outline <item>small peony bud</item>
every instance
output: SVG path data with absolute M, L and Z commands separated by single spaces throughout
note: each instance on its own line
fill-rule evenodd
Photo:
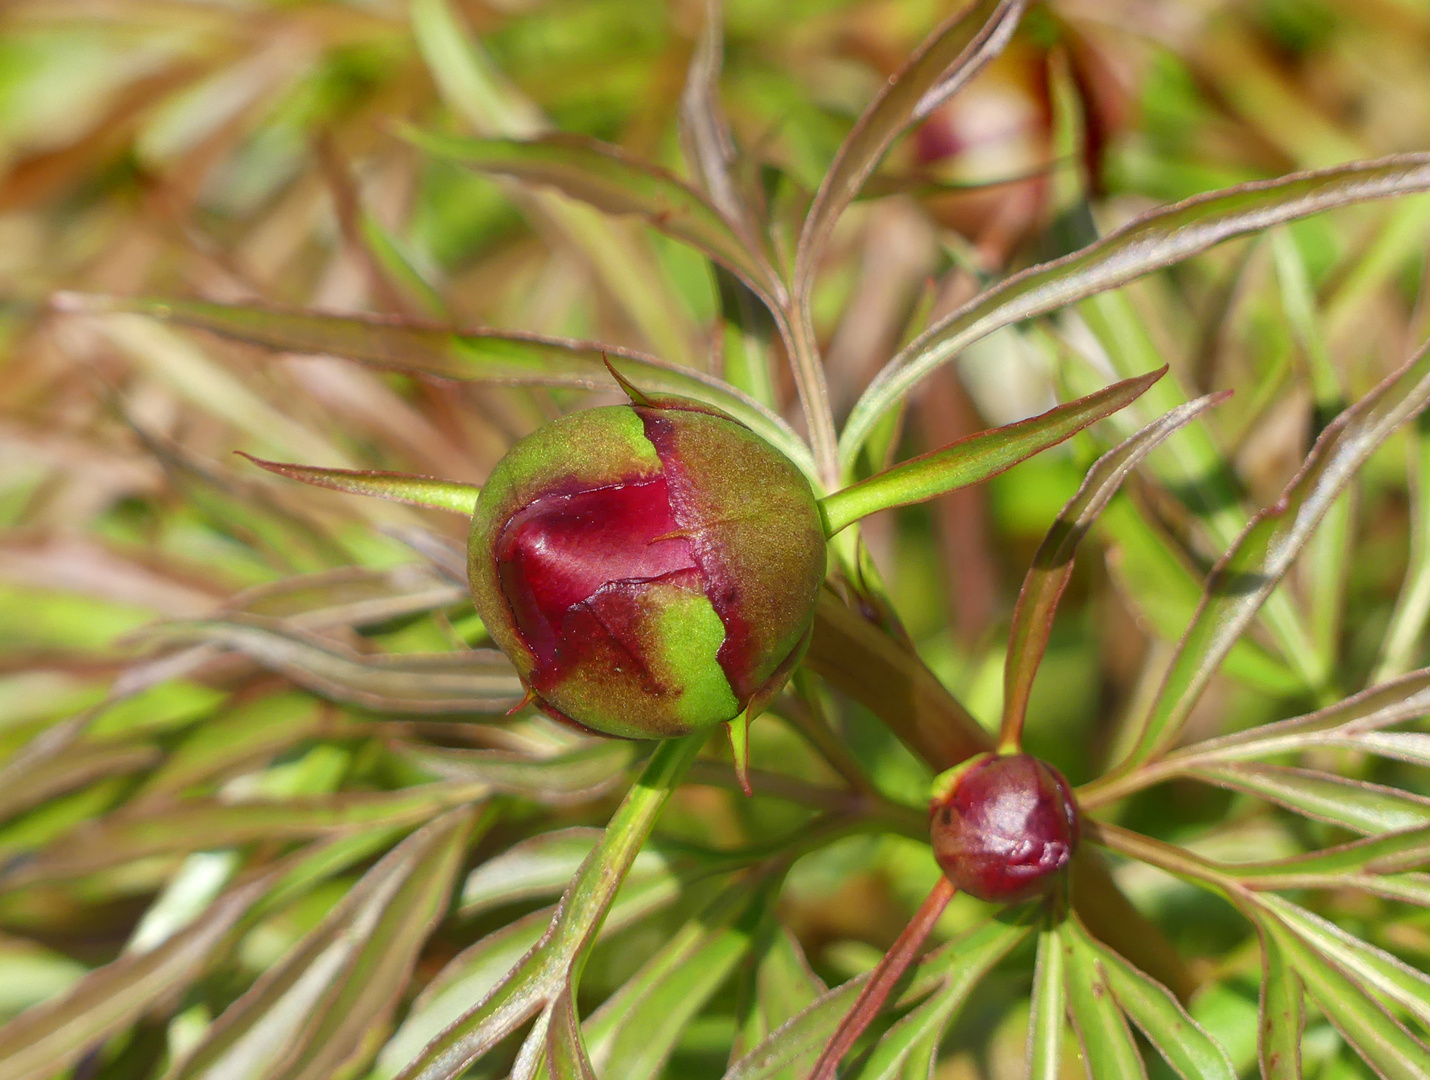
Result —
M 632 738 L 668 738 L 731 719 L 785 682 L 807 643 L 826 558 L 821 518 L 810 485 L 792 463 L 748 428 L 702 404 L 671 396 L 568 414 L 516 443 L 493 471 L 477 504 L 468 547 L 468 572 L 474 603 L 495 643 L 508 655 L 537 704 L 549 714 L 598 732 Z
M 1079 812 L 1069 785 L 1057 770 L 1030 755 L 979 756 L 952 773 L 945 792 L 936 794 L 929 811 L 933 854 L 945 874 L 959 890 L 986 901 L 1012 903 L 1030 899 L 1047 890 L 1072 857 L 1080 833 Z

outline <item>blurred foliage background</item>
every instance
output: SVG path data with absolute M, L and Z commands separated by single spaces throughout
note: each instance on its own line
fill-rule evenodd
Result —
M 324 633 L 360 654 L 444 651 L 481 639 L 460 589 L 413 558 L 462 538 L 460 520 L 294 486 L 259 473 L 231 451 L 329 466 L 407 470 L 478 483 L 511 441 L 589 394 L 501 389 L 384 373 L 329 357 L 271 354 L 132 317 L 77 318 L 51 299 L 67 292 L 207 298 L 383 314 L 616 342 L 733 377 L 795 415 L 787 367 L 764 354 L 733 291 L 700 258 L 649 229 L 429 159 L 402 138 L 403 125 L 489 134 L 588 133 L 683 173 L 675 113 L 705 11 L 694 0 L 331 0 L 6 0 L 0 4 L 0 756 L 98 702 L 139 653 L 130 635 L 155 619 L 199 619 L 242 595 L 270 599 L 269 614 L 361 602 L 363 588 L 436 600 Z M 846 411 L 910 325 L 952 307 L 990 277 L 1073 249 L 1152 205 L 1246 180 L 1430 146 L 1430 6 L 1418 0 L 1057 0 L 1032 10 L 1010 50 L 896 150 L 838 229 L 814 304 L 837 413 Z M 239 867 L 368 814 L 398 834 L 441 808 L 392 810 L 391 798 L 425 776 L 391 738 L 502 748 L 553 744 L 539 721 L 492 728 L 334 704 L 319 677 L 274 674 L 241 655 L 186 655 L 188 666 L 96 719 L 64 771 L 0 805 L 0 1018 L 61 991 L 87 970 L 187 924 Z M 1325 420 L 1383 376 L 1430 331 L 1425 259 L 1430 202 L 1422 195 L 1340 211 L 1230 245 L 1081 307 L 1079 325 L 1000 331 L 920 390 L 901 439 L 906 455 L 1040 411 L 1122 368 L 1170 364 L 1189 389 L 1235 388 L 1214 418 L 1233 478 L 1258 506 L 1281 489 Z M 1098 447 L 1083 436 L 981 486 L 866 522 L 864 536 L 919 653 L 981 721 L 997 722 L 1007 619 L 1027 561 Z M 1028 746 L 1080 783 L 1097 773 L 1154 657 L 1180 634 L 1214 550 L 1200 550 L 1178 506 L 1137 485 L 1107 513 L 1064 601 L 1029 718 Z M 927 0 L 726 2 L 723 101 L 749 167 L 741 183 L 773 208 L 801 208 L 863 104 L 952 4 Z M 1383 644 L 1402 585 L 1427 543 L 1405 437 L 1383 447 L 1361 476 L 1351 561 L 1308 563 L 1295 587 L 1313 598 L 1344 692 L 1428 662 L 1418 632 Z M 937 873 L 920 841 L 886 834 L 851 836 L 795 863 L 778 909 L 817 977 L 832 983 L 869 968 Z M 85 1052 L 76 1076 L 147 1076 L 155 1071 L 327 913 L 375 856 L 358 852 L 331 877 L 263 915 L 164 1021 L 151 1018 Z M 1131 864 L 1118 880 L 1166 928 L 1205 985 L 1192 1010 L 1250 1068 L 1259 973 L 1253 934 L 1216 900 Z M 1213 821 L 1261 858 L 1300 849 L 1326 830 L 1220 791 L 1176 783 L 1128 802 L 1119 820 L 1151 835 L 1191 843 Z M 663 843 L 729 850 L 799 828 L 807 810 L 778 799 L 745 800 L 713 773 L 681 789 L 659 827 Z M 1012 1077 L 1022 1069 L 1027 959 L 986 983 L 955 1028 L 939 1077 Z M 1313 707 L 1272 654 L 1251 641 L 1200 706 L 1193 733 L 1238 729 Z M 410 980 L 394 982 L 396 1018 L 458 952 L 553 896 L 551 883 L 485 901 L 469 880 L 466 897 L 413 954 Z M 603 943 L 582 983 L 583 1002 L 599 1003 L 711 893 L 708 881 Z M 918 809 L 929 775 L 871 716 L 845 701 L 828 702 L 846 740 L 890 800 Z M 515 798 L 465 849 L 464 868 L 552 828 L 604 824 L 616 794 L 561 808 Z M 1351 893 L 1324 898 L 1337 920 L 1421 968 L 1430 963 L 1427 917 Z M 735 992 L 727 985 L 681 1034 L 669 1076 L 720 1075 L 735 1028 Z M 818 780 L 822 766 L 786 726 L 757 725 L 754 756 Z M 1362 1075 L 1324 1022 L 1307 1037 L 1308 1075 Z M 257 801 L 297 809 L 246 821 L 202 814 Z M 91 837 L 82 825 L 123 811 L 145 828 Z M 306 597 L 261 591 L 295 575 L 321 573 Z M 1424 789 L 1410 766 L 1380 763 L 1381 777 Z M 957 928 L 979 905 L 959 898 L 944 919 Z M 650 873 L 680 874 L 674 855 Z

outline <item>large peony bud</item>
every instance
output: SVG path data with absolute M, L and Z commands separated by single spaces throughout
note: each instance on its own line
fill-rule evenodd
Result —
M 1011 903 L 1030 899 L 1046 891 L 1071 859 L 1080 833 L 1079 814 L 1074 796 L 1060 772 L 1028 754 L 979 756 L 955 771 L 932 801 L 930 812 L 931 837 L 935 858 L 953 884 L 961 891 L 986 901 Z
M 815 498 L 806 479 L 789 460 L 743 425 L 696 401 L 666 397 L 572 413 L 518 441 L 492 472 L 475 511 L 468 549 L 468 576 L 477 611 L 543 711 L 598 732 L 632 738 L 668 738 L 734 718 L 758 697 L 774 692 L 788 677 L 808 640 L 816 596 L 825 572 L 825 540 Z

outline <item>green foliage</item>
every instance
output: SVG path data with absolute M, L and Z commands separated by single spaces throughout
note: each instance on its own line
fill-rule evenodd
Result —
M 1162 24 L 1147 7 L 979 1 L 949 18 L 923 3 L 688 6 L 287 2 L 238 5 L 20 0 L 0 23 L 0 1080 L 171 1078 L 993 1078 L 1430 1076 L 1430 732 L 1430 378 L 1426 152 L 1430 22 L 1412 6 L 1278 0 Z M 748 730 L 650 743 L 603 739 L 542 717 L 470 604 L 462 541 L 483 481 L 513 442 L 561 414 L 611 401 L 624 384 L 713 404 L 789 456 L 821 497 L 831 567 L 801 668 Z M 928 849 L 927 780 L 977 754 L 1027 743 L 1082 783 L 1083 845 L 1047 897 L 1005 909 L 951 893 Z

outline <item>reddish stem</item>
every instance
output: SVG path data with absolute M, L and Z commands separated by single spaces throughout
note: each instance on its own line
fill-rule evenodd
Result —
M 838 1064 L 882 1009 L 888 997 L 956 891 L 947 877 L 940 876 L 938 881 L 902 933 L 877 966 L 855 1002 L 826 1046 L 808 1080 L 834 1080 Z

